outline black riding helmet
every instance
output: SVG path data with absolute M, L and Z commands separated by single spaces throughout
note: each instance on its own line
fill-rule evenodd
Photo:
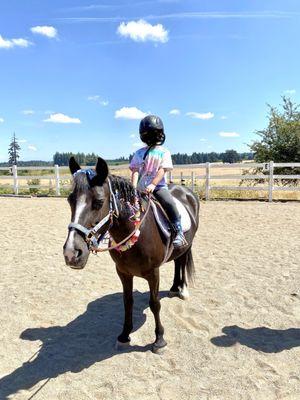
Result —
M 161 119 L 157 116 L 153 115 L 149 115 L 147 116 L 141 120 L 139 128 L 140 138 L 141 140 L 149 146 L 162 145 L 165 141 L 165 136 L 163 123 Z

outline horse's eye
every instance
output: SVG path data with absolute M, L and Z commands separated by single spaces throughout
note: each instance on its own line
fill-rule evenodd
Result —
M 94 200 L 92 203 L 92 209 L 95 210 L 100 210 L 102 208 L 104 201 L 102 200 Z

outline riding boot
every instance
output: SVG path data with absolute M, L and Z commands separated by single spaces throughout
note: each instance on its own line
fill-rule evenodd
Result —
M 187 242 L 184 236 L 183 230 L 182 228 L 181 221 L 180 219 L 178 220 L 172 224 L 172 227 L 175 233 L 175 237 L 173 241 L 173 244 L 174 248 L 178 248 L 183 247 L 187 245 Z

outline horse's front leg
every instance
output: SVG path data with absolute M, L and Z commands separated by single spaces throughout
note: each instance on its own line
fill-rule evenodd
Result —
M 159 296 L 159 268 L 155 268 L 146 278 L 148 282 L 150 290 L 150 296 L 149 305 L 151 310 L 154 315 L 155 321 L 155 329 L 156 339 L 152 347 L 152 351 L 155 353 L 160 352 L 158 351 L 167 345 L 167 344 L 163 337 L 164 333 L 164 329 L 161 323 L 160 318 L 160 312 L 161 306 Z
M 132 295 L 133 288 L 133 276 L 125 274 L 118 270 L 117 267 L 117 272 L 119 276 L 123 286 L 123 296 L 125 315 L 123 329 L 122 333 L 118 337 L 116 347 L 120 348 L 128 346 L 130 342 L 130 334 L 133 328 L 132 318 L 133 300 L 133 293 Z

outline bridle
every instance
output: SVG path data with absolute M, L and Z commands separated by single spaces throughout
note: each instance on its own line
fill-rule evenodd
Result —
M 93 227 L 89 229 L 82 225 L 78 223 L 71 222 L 68 226 L 68 230 L 74 229 L 79 232 L 83 234 L 88 247 L 89 251 L 95 254 L 101 252 L 117 249 L 122 245 L 132 238 L 139 230 L 150 208 L 150 199 L 149 199 L 147 208 L 143 217 L 136 225 L 135 223 L 135 229 L 125 238 L 120 242 L 106 248 L 99 248 L 100 243 L 104 238 L 106 234 L 113 225 L 113 219 L 114 217 L 118 218 L 120 214 L 115 194 L 113 190 L 110 178 L 107 178 L 108 185 L 109 189 L 109 211 L 107 215 L 98 223 Z M 108 228 L 99 234 L 100 230 L 109 222 Z

